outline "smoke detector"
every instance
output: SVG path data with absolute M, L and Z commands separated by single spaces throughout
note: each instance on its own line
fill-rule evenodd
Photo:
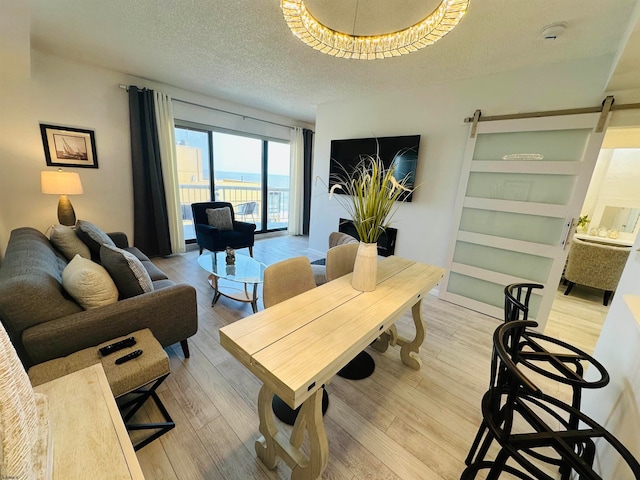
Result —
M 554 23 L 546 26 L 542 29 L 542 33 L 543 39 L 548 40 L 554 40 L 563 34 L 566 29 L 566 23 L 562 22 L 557 22 L 559 23 Z

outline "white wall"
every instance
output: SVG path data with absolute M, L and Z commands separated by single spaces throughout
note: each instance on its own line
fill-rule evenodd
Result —
M 397 213 L 394 226 L 399 229 L 396 254 L 444 267 L 451 230 L 451 219 L 465 144 L 470 127 L 462 122 L 477 109 L 481 109 L 484 115 L 491 115 L 600 105 L 605 95 L 602 91 L 609 66 L 608 58 L 597 58 L 543 68 L 525 70 L 471 80 L 425 87 L 419 91 L 401 91 L 383 96 L 318 106 L 317 113 L 314 164 L 314 174 L 327 183 L 331 140 L 362 137 L 420 134 L 421 140 L 417 170 L 417 182 L 421 185 L 415 194 L 413 203 L 402 204 Z M 310 236 L 310 247 L 320 251 L 326 251 L 328 234 L 337 229 L 339 217 L 345 215 L 337 203 L 329 201 L 325 185 L 317 180 L 312 199 L 312 222 Z
M 132 233 L 131 202 L 132 198 L 127 96 L 116 86 L 125 80 L 123 75 L 101 69 L 79 65 L 35 52 L 31 52 L 31 77 L 20 82 L 0 87 L 0 130 L 2 134 L 0 145 L 0 206 L 4 220 L 4 229 L 0 248 L 4 251 L 10 230 L 22 226 L 31 226 L 43 232 L 52 224 L 57 222 L 56 212 L 58 196 L 42 194 L 40 190 L 40 171 L 54 168 L 46 165 L 39 123 L 94 129 L 99 169 L 78 168 L 85 194 L 70 197 L 78 218 L 95 222 L 108 231 L 119 230 Z
M 40 171 L 54 168 L 46 166 L 39 124 L 44 123 L 91 129 L 95 131 L 96 146 L 99 169 L 65 168 L 79 172 L 85 194 L 70 197 L 78 218 L 94 222 L 106 231 L 123 231 L 131 237 L 133 231 L 132 190 L 128 96 L 119 84 L 133 85 L 157 89 L 176 98 L 286 125 L 312 126 L 279 116 L 119 73 L 69 61 L 32 50 L 30 75 L 16 82 L 1 82 L 0 87 L 0 221 L 0 260 L 6 247 L 11 229 L 23 226 L 31 226 L 43 232 L 56 221 L 58 196 L 40 193 Z M 289 139 L 290 129 L 175 102 L 174 111 L 176 118 L 278 138 Z
M 627 294 L 640 295 L 640 236 L 638 236 L 618 286 L 593 355 L 609 372 L 611 379 L 610 384 L 599 390 L 585 390 L 583 398 L 583 411 L 613 433 L 640 461 L 640 326 L 631 313 L 623 298 Z M 617 455 L 612 455 L 602 447 L 598 447 L 598 462 L 603 478 L 631 478 L 622 468 Z M 586 372 L 589 378 L 595 376 L 595 370 Z

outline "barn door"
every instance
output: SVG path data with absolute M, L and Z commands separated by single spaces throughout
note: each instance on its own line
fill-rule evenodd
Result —
M 455 229 L 449 249 L 447 271 L 440 292 L 440 298 L 498 318 L 503 318 L 504 285 L 517 282 L 537 282 L 545 286 L 530 302 L 530 318 L 537 320 L 543 330 L 550 310 L 567 255 L 567 247 L 573 233 L 603 139 L 604 131 L 596 132 L 600 113 L 479 122 L 468 140 L 453 221 Z

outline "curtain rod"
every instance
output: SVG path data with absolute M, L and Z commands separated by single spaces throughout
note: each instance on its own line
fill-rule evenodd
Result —
M 242 117 L 244 120 L 249 119 L 265 123 L 283 127 L 292 129 L 296 127 L 293 126 L 265 120 L 247 115 L 239 114 L 238 113 L 225 110 L 196 103 L 171 97 L 173 101 L 185 104 L 203 108 L 235 116 Z M 119 84 L 119 87 L 127 91 L 130 90 L 128 86 L 123 84 Z
M 551 116 L 557 116 L 578 114 L 591 113 L 598 113 L 603 111 L 604 105 L 604 101 L 602 106 L 594 107 L 589 107 L 559 110 L 546 111 L 511 114 L 502 115 L 486 116 L 479 115 L 478 121 L 482 122 L 485 121 L 508 120 L 512 119 L 533 118 Z M 610 108 L 611 111 L 635 109 L 640 109 L 640 103 L 633 103 L 631 104 L 613 104 Z M 464 123 L 473 123 L 475 117 L 468 117 L 464 119 Z

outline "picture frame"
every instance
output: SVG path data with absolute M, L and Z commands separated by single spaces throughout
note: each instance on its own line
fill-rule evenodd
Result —
M 46 161 L 47 166 L 57 166 L 87 168 L 98 168 L 98 160 L 97 156 L 94 131 L 92 130 L 60 126 L 44 124 L 40 124 L 41 133 Z

